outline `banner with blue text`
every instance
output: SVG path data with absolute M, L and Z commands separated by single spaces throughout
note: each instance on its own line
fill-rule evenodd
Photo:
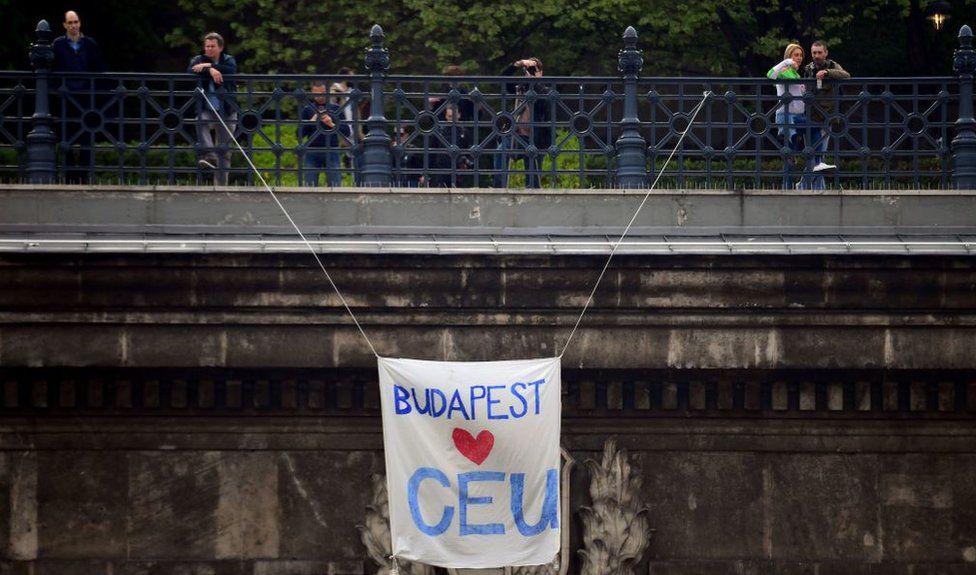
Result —
M 379 374 L 393 554 L 398 557 L 442 567 L 477 568 L 546 564 L 555 559 L 560 544 L 559 487 L 561 400 L 559 359 L 482 362 L 443 362 L 379 358 Z

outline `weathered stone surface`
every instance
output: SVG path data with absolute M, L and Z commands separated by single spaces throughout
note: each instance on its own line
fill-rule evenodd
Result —
M 913 562 L 939 561 L 972 563 L 971 567 L 976 570 L 976 494 L 972 479 L 976 470 L 976 457 L 970 456 L 949 458 L 936 455 L 911 454 L 900 457 L 886 457 L 881 458 L 880 477 L 881 513 L 885 531 L 884 545 L 885 556 L 895 560 Z
M 35 453 L 20 451 L 0 452 L 0 560 L 11 559 L 27 560 L 37 558 L 38 548 L 38 495 L 37 491 L 38 473 L 37 457 Z
M 250 562 L 236 561 L 215 561 L 197 562 L 175 561 L 128 561 L 115 565 L 113 575 L 253 575 L 253 566 Z
M 233 344 L 225 330 L 220 326 L 134 325 L 126 327 L 122 335 L 125 340 L 126 355 L 124 360 L 126 365 L 171 365 L 175 362 L 191 362 L 199 366 L 226 366 L 229 349 Z
M 621 287 L 618 305 L 660 308 L 702 307 L 712 308 L 759 307 L 782 307 L 786 302 L 783 270 L 766 270 L 744 269 L 733 271 L 725 269 L 686 269 L 666 267 L 662 269 L 642 271 L 636 270 L 639 275 L 634 278 L 632 273 L 622 274 L 626 283 Z M 600 289 L 605 293 L 614 293 L 608 289 Z
M 86 366 L 109 365 L 121 365 L 123 361 L 123 342 L 117 329 L 107 329 L 92 325 L 45 325 L 41 330 L 27 326 L 0 325 L 0 365 L 19 365 L 36 367 L 65 365 Z
M 754 454 L 722 453 L 663 453 L 655 452 L 642 455 L 641 466 L 644 471 L 644 498 L 648 502 L 650 525 L 657 530 L 648 553 L 652 561 L 671 559 L 718 559 L 732 557 L 757 557 L 763 553 L 763 519 L 761 459 Z
M 200 303 L 199 292 L 194 290 L 198 275 L 195 270 L 181 266 L 180 257 L 174 261 L 166 262 L 145 262 L 141 265 L 127 267 L 132 275 L 120 281 L 118 270 L 115 265 L 85 267 L 73 271 L 72 275 L 76 278 L 78 303 L 83 305 L 112 307 L 119 306 L 136 309 L 157 306 L 189 307 Z M 57 301 L 51 301 L 51 305 L 56 305 Z
M 695 329 L 672 329 L 669 340 L 667 366 L 677 368 L 688 368 L 692 366 L 703 368 L 727 369 L 732 368 L 765 368 L 777 366 L 781 361 L 780 357 L 784 344 L 780 332 L 775 329 L 741 329 L 725 330 L 714 328 L 703 327 Z
M 810 367 L 825 368 L 838 368 L 844 366 L 864 368 L 877 368 L 885 365 L 885 344 L 884 333 L 878 329 L 865 327 L 846 327 L 827 331 L 799 328 L 781 329 L 779 336 L 781 355 L 778 363 L 783 366 L 794 365 L 800 362 Z
M 765 499 L 766 531 L 772 556 L 778 559 L 845 560 L 857 563 L 879 561 L 882 557 L 879 528 L 877 493 L 877 458 L 872 455 L 782 455 L 766 458 L 767 489 L 764 494 Z
M 542 347 L 535 356 L 556 355 L 566 349 L 562 364 L 566 367 L 582 368 L 610 365 L 630 365 L 637 361 L 651 365 L 663 366 L 669 365 L 672 342 L 672 334 L 665 330 L 645 330 L 630 328 L 618 328 L 625 344 L 617 346 L 607 346 L 605 332 L 590 326 L 581 326 L 567 348 L 564 346 L 572 328 L 570 323 L 561 334 L 557 332 L 558 340 L 554 345 L 554 352 L 547 344 Z M 527 352 L 532 342 L 528 341 L 524 343 Z
M 279 488 L 279 474 L 275 454 L 271 452 L 242 452 L 238 453 L 221 453 L 217 467 L 219 478 L 218 500 L 215 515 L 216 528 L 214 556 L 219 559 L 234 559 L 274 558 L 279 557 L 281 518 L 282 512 L 278 496 Z
M 965 311 L 976 305 L 976 297 L 967 299 L 975 272 L 955 258 L 862 258 L 816 257 L 729 260 L 712 256 L 621 257 L 608 274 L 582 324 L 579 340 L 567 350 L 567 364 L 606 368 L 674 367 L 679 368 L 976 369 L 976 326 Z M 0 311 L 0 366 L 108 365 L 191 367 L 297 366 L 338 367 L 372 365 L 374 358 L 335 295 L 306 256 L 277 254 L 180 255 L 170 261 L 160 255 L 49 256 L 44 267 L 27 255 L 2 255 L 6 289 L 19 304 Z M 335 256 L 327 261 L 379 354 L 438 358 L 547 356 L 559 351 L 587 297 L 603 258 L 576 256 Z M 43 284 L 51 267 L 58 276 L 51 287 Z
M 88 560 L 77 560 L 73 561 L 69 560 L 42 560 L 32 563 L 31 575 L 115 575 L 117 566 L 111 562 Z
M 299 327 L 265 326 L 260 330 L 248 330 L 237 328 L 228 329 L 225 334 L 226 340 L 226 363 L 231 366 L 252 366 L 256 365 L 271 366 L 322 365 L 322 356 L 329 357 L 333 346 L 333 335 L 326 330 Z M 301 342 L 297 346 L 294 342 Z
M 976 567 L 971 563 L 934 564 L 917 564 L 912 566 L 911 575 L 971 575 L 976 572 Z
M 281 561 L 255 561 L 252 575 L 360 575 L 364 572 L 362 562 L 347 561 L 343 562 L 285 560 Z
M 873 563 L 856 563 L 845 561 L 840 562 L 826 562 L 818 564 L 818 570 L 817 575 L 914 575 L 921 566 L 909 564 L 903 564 L 891 562 Z
M 882 564 L 843 562 L 812 562 L 777 560 L 740 560 L 729 559 L 712 561 L 692 560 L 651 562 L 648 571 L 649 575 L 913 575 L 918 566 L 888 563 Z
M 127 482 L 128 470 L 127 459 L 110 452 L 92 452 L 46 451 L 38 453 L 38 555 L 45 558 L 119 558 L 126 556 L 126 540 Z
M 976 333 L 971 329 L 952 327 L 946 327 L 937 330 L 918 328 L 889 329 L 886 345 L 887 367 L 896 369 L 900 368 L 913 369 L 948 369 L 968 367 L 972 364 L 972 358 L 976 357 Z M 925 334 L 925 342 L 920 336 Z
M 282 524 L 280 532 L 282 557 L 294 557 L 327 559 L 364 557 L 365 550 L 356 527 L 364 521 L 366 506 L 371 499 L 368 480 L 371 474 L 382 471 L 382 463 L 371 454 L 359 452 L 346 452 L 285 451 L 280 453 L 278 460 L 278 481 Z
M 222 454 L 213 452 L 135 452 L 128 455 L 129 469 L 129 519 L 128 554 L 131 559 L 209 560 L 215 558 L 219 524 L 217 511 L 220 503 L 221 486 L 220 467 Z

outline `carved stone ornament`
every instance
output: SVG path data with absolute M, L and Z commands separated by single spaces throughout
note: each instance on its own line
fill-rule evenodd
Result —
M 591 474 L 590 493 L 593 506 L 581 508 L 580 513 L 583 523 L 583 537 L 584 549 L 579 551 L 582 558 L 581 575 L 632 575 L 634 565 L 639 562 L 649 545 L 653 532 L 648 526 L 647 509 L 641 497 L 641 477 L 632 471 L 626 450 L 618 450 L 615 441 L 611 439 L 605 443 L 602 460 L 598 463 L 588 459 L 585 463 Z
M 392 541 L 389 526 L 389 515 L 387 485 L 385 476 L 381 474 L 374 474 L 371 479 L 373 496 L 370 504 L 366 506 L 365 524 L 357 527 L 361 534 L 361 540 L 366 547 L 368 554 L 379 566 L 374 575 L 389 575 L 391 566 Z M 403 575 L 434 575 L 433 568 L 424 564 L 398 559 L 399 572 Z

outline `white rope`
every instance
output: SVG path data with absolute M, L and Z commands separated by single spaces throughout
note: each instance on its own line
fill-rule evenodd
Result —
M 619 239 L 613 243 L 610 254 L 605 263 L 565 344 L 558 356 L 561 359 L 578 329 L 585 314 L 592 302 L 594 296 L 618 248 L 621 244 L 647 201 L 651 193 L 655 188 L 671 160 L 682 143 L 685 137 L 690 130 L 698 114 L 712 92 L 705 91 L 701 102 L 695 107 L 690 120 L 651 186 L 640 203 Z
M 348 313 L 370 349 L 376 357 L 380 357 L 337 286 L 333 280 L 313 247 L 278 198 L 263 176 L 251 160 L 212 103 L 199 86 L 197 90 L 210 107 L 222 126 L 243 156 L 252 170 L 258 177 L 279 208 L 300 237 L 312 255 Z

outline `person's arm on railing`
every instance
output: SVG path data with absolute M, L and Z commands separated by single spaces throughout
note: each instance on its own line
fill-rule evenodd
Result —
M 202 55 L 197 55 L 190 59 L 187 69 L 187 73 L 194 74 L 202 74 L 204 70 L 207 66 L 202 66 L 202 64 L 210 65 L 209 59 Z
M 833 61 L 833 66 L 825 70 L 825 78 L 831 80 L 843 80 L 851 78 L 851 74 L 846 71 L 839 63 Z

